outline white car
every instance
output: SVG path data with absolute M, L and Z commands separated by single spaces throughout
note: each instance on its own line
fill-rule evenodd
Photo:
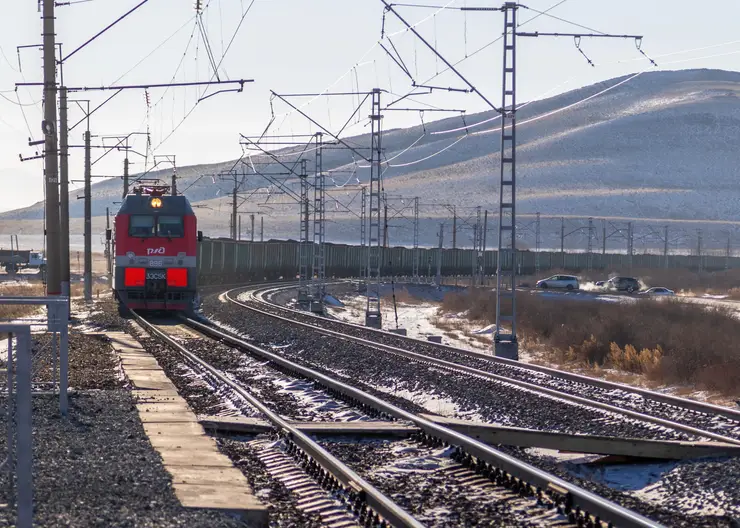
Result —
M 667 288 L 661 287 L 653 287 L 641 293 L 642 295 L 653 296 L 674 296 L 675 292 Z
M 537 282 L 535 287 L 542 289 L 558 289 L 575 290 L 579 289 L 578 277 L 566 275 L 555 275 Z

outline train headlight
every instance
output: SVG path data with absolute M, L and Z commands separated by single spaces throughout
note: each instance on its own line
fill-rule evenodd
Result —
M 161 198 L 155 197 L 151 199 L 150 204 L 152 208 L 161 208 L 162 204 L 162 202 Z

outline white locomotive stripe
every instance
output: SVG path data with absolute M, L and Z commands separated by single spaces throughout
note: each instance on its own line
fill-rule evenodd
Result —
M 124 256 L 115 256 L 115 267 L 136 267 L 159 268 L 169 268 L 173 267 L 182 268 L 195 268 L 197 263 L 197 257 L 193 256 L 178 257 L 170 256 L 136 256 L 132 257 Z

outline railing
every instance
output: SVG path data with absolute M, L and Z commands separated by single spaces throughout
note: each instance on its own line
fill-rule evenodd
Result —
M 69 299 L 65 297 L 6 297 L 0 296 L 0 305 L 35 305 L 47 307 L 46 317 L 17 318 L 6 322 L 12 325 L 27 324 L 31 332 L 38 337 L 30 342 L 32 362 L 32 391 L 37 392 L 51 391 L 59 394 L 59 406 L 61 415 L 66 416 L 68 411 L 68 339 Z M 9 374 L 12 369 L 12 363 L 8 362 Z M 49 334 L 48 338 L 42 336 Z
M 13 469 L 15 469 L 15 480 L 17 487 L 17 512 L 16 527 L 21 528 L 28 528 L 32 527 L 33 507 L 32 459 L 32 356 L 31 325 L 0 324 L 0 334 L 8 334 L 7 345 L 7 389 L 8 393 L 6 412 L 7 453 L 0 466 L 7 468 L 9 486 L 13 486 Z M 14 351 L 15 355 L 15 369 L 14 366 Z
M 12 488 L 15 480 L 17 513 L 16 526 L 20 528 L 31 528 L 33 519 L 33 496 L 32 403 L 33 393 L 47 392 L 58 393 L 60 414 L 66 417 L 68 410 L 68 339 L 69 299 L 65 297 L 0 297 L 0 305 L 47 306 L 46 314 L 35 314 L 0 324 L 0 335 L 7 335 L 6 378 L 6 418 L 7 450 L 5 459 L 0 461 L 0 467 L 7 467 L 8 485 Z

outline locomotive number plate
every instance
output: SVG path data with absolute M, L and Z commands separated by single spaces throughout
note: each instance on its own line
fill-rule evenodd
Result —
M 151 280 L 165 280 L 166 278 L 166 273 L 162 271 L 147 271 L 146 278 L 146 279 Z
M 163 261 L 161 260 L 151 260 L 150 258 L 149 262 L 149 266 L 154 267 L 159 267 L 163 266 Z

